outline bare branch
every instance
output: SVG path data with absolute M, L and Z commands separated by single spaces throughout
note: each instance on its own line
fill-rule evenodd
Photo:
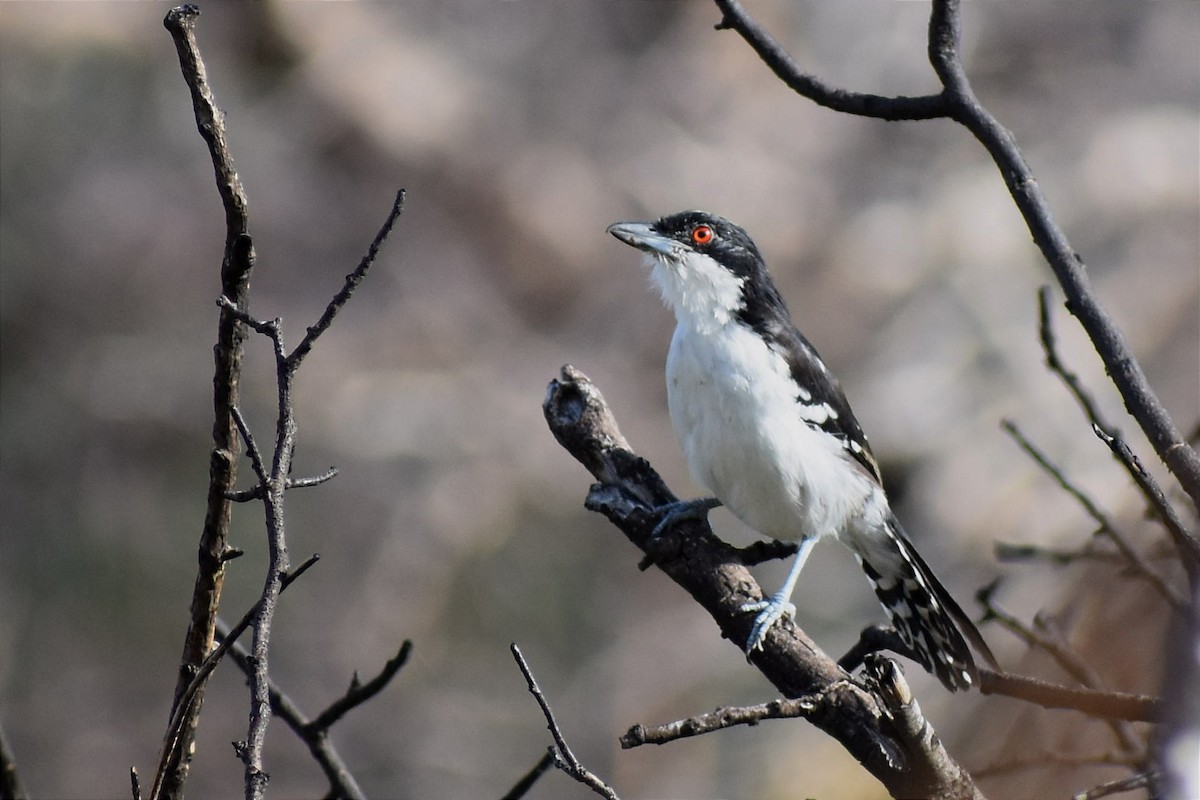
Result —
M 320 555 L 315 553 L 293 570 L 281 576 L 280 585 L 280 591 L 284 590 L 293 582 L 297 579 L 320 560 Z
M 542 711 L 555 744 L 548 752 L 556 766 L 578 782 L 591 789 L 595 793 L 610 800 L 619 800 L 614 790 L 600 778 L 582 766 L 569 747 L 554 717 L 548 702 L 544 696 L 518 646 L 514 643 L 509 647 L 520 670 L 527 681 L 528 689 L 535 699 Z
M 1116 794 L 1147 788 L 1152 786 L 1157 774 L 1153 771 L 1144 771 L 1127 778 L 1113 781 L 1098 785 L 1086 791 L 1076 794 L 1072 800 L 1095 800 Z
M 798 546 L 793 542 L 785 542 L 777 540 L 759 540 L 745 547 L 735 549 L 739 560 L 744 566 L 754 566 L 771 560 L 786 559 L 795 554 Z
M 136 767 L 131 767 L 130 771 L 131 791 L 132 800 L 142 800 L 140 780 Z
M 639 724 L 631 727 L 619 740 L 623 750 L 649 744 L 661 745 L 676 740 L 705 734 L 740 725 L 753 726 L 764 720 L 773 719 L 809 718 L 827 703 L 830 692 L 841 684 L 833 684 L 826 691 L 819 694 L 791 699 L 778 699 L 754 706 L 718 708 L 711 712 L 660 725 L 648 727 Z
M 1117 429 L 1104 419 L 1093 399 L 1076 374 L 1066 367 L 1057 352 L 1057 341 L 1053 326 L 1050 286 L 1043 286 L 1039 291 L 1039 336 L 1048 366 L 1063 382 L 1082 408 L 1098 438 L 1102 440 L 1125 467 L 1146 498 L 1152 510 L 1167 528 L 1173 539 L 1190 578 L 1200 575 L 1200 541 L 1187 530 L 1155 480 L 1145 469 Z
M 803 71 L 789 53 L 756 21 L 746 12 L 738 0 L 715 0 L 723 15 L 721 22 L 715 26 L 717 30 L 734 29 L 789 88 L 820 105 L 839 112 L 888 120 L 921 120 L 945 117 L 949 113 L 944 99 L 940 94 L 914 97 L 898 96 L 890 97 L 849 91 L 829 86 L 818 78 Z
M 524 797 L 541 776 L 545 774 L 555 763 L 555 755 L 553 751 L 547 751 L 539 760 L 531 770 L 527 773 L 504 795 L 500 800 L 519 800 Z
M 1096 297 L 1084 264 L 1054 219 L 1047 201 L 1011 135 L 975 97 L 961 59 L 961 0 L 934 0 L 929 24 L 928 47 L 929 60 L 943 87 L 941 94 L 922 97 L 882 97 L 832 88 L 802 71 L 792 57 L 744 10 L 738 0 L 714 0 L 723 15 L 717 29 L 735 29 L 785 84 L 818 104 L 846 113 L 892 120 L 915 120 L 945 117 L 965 126 L 991 155 L 1033 238 L 1064 292 L 1067 308 L 1080 322 L 1100 356 L 1129 413 L 1133 416 L 1162 460 L 1200 510 L 1200 455 L 1187 443 L 1158 398 L 1120 329 Z
M 198 569 L 190 609 L 190 625 L 186 635 L 172 705 L 172 718 L 180 707 L 197 670 L 211 650 L 223 583 L 231 507 L 227 494 L 235 489 L 239 446 L 232 410 L 238 404 L 240 371 L 243 354 L 244 329 L 229 312 L 221 312 L 215 354 L 213 447 L 210 458 L 210 476 L 205 520 L 199 543 Z M 200 11 L 192 4 L 170 10 L 163 21 L 176 46 L 182 73 L 190 92 L 197 129 L 208 147 L 225 216 L 226 232 L 221 271 L 222 293 L 240 307 L 249 301 L 249 281 L 256 257 L 248 231 L 247 200 L 225 140 L 224 118 L 217 107 L 195 37 L 195 23 Z M 166 733 L 151 797 L 180 798 L 189 769 L 193 741 L 203 699 L 203 686 L 193 691 L 186 703 L 188 711 L 183 723 L 182 746 L 176 746 L 173 732 Z
M 408 661 L 412 648 L 412 642 L 405 639 L 395 656 L 388 660 L 378 675 L 364 684 L 360 683 L 356 672 L 349 688 L 344 695 L 333 702 L 308 725 L 314 733 L 329 729 L 348 712 L 369 700 L 383 690 Z
M 337 476 L 339 472 L 336 467 L 332 467 L 318 475 L 305 478 L 293 479 L 289 478 L 285 481 L 284 489 L 289 490 L 295 488 L 307 488 L 317 486 L 326 482 Z M 247 489 L 228 493 L 227 498 L 235 502 L 245 502 L 265 498 L 265 490 L 261 483 Z
M 1106 719 L 1133 722 L 1160 722 L 1163 710 L 1162 701 L 1157 697 L 1058 685 L 1030 677 L 981 668 L 981 694 L 998 695 L 1027 701 L 1048 709 L 1070 709 Z
M 329 738 L 330 727 L 344 715 L 345 711 L 360 704 L 376 694 L 392 679 L 406 661 L 411 651 L 411 642 L 406 640 L 402 645 L 397 656 L 388 661 L 380 675 L 367 684 L 373 689 L 365 693 L 362 687 L 352 686 L 352 692 L 357 688 L 360 693 L 350 705 L 345 705 L 350 693 L 339 699 L 315 719 L 309 720 L 294 702 L 273 680 L 269 681 L 270 699 L 273 713 L 279 716 L 306 745 L 328 780 L 331 796 L 353 800 L 363 800 L 365 796 L 349 769 Z M 249 653 L 240 645 L 233 643 L 228 654 L 248 677 L 253 672 Z M 339 705 L 344 706 L 337 714 L 331 714 L 330 710 Z M 222 624 L 219 629 L 223 638 L 227 635 Z
M 1058 566 L 1065 566 L 1078 561 L 1099 561 L 1124 563 L 1124 557 L 1116 552 L 1097 549 L 1090 543 L 1078 549 L 1064 549 L 1043 547 L 1038 545 L 1017 544 L 996 541 L 993 546 L 993 552 L 996 559 L 1002 562 L 1023 561 L 1045 561 Z
M 162 788 L 168 766 L 176 757 L 172 750 L 182 746 L 185 739 L 185 728 L 192 704 L 203 690 L 208 678 L 229 649 L 253 622 L 262 599 L 246 612 L 238 623 L 223 634 L 222 639 L 198 667 L 194 676 L 185 688 L 181 701 L 173 713 L 167 729 L 164 755 L 159 762 L 151 795 L 152 800 Z M 281 578 L 281 592 L 298 577 L 318 560 L 319 556 L 315 555 L 308 559 L 295 571 Z M 224 627 L 218 620 L 217 626 Z
M 258 496 L 262 498 L 268 478 L 261 453 L 243 416 L 239 407 L 235 405 L 231 409 L 234 420 L 240 434 L 246 445 L 246 452 L 251 462 L 252 468 L 259 480 Z M 236 312 L 236 306 L 230 306 L 230 310 Z
M 837 661 L 840 668 L 851 673 L 864 663 L 869 655 L 885 650 L 916 660 L 907 645 L 893 627 L 881 623 L 865 627 L 860 633 L 860 639 Z
M 1150 583 L 1178 612 L 1187 607 L 1187 600 L 1168 585 L 1166 581 L 1137 551 L 1089 496 L 1069 480 L 1060 468 L 1056 465 L 1024 435 L 1012 420 L 1002 420 L 1001 426 L 1033 460 L 1047 472 L 1065 491 L 1077 500 L 1084 509 L 1099 525 L 1099 533 L 1110 539 L 1120 552 L 1132 572 Z
M 994 762 L 985 767 L 972 771 L 976 778 L 980 778 L 1031 769 L 1044 768 L 1049 765 L 1056 765 L 1073 767 L 1084 766 L 1121 766 L 1130 767 L 1138 763 L 1138 759 L 1126 754 L 1111 752 L 1095 754 L 1079 754 L 1048 752 L 1038 752 L 1029 756 L 1012 758 Z
M 1106 421 L 1092 397 L 1076 374 L 1065 366 L 1057 353 L 1057 337 L 1054 329 L 1051 303 L 1053 290 L 1047 285 L 1042 285 L 1038 293 L 1039 323 L 1039 340 L 1042 346 L 1047 367 L 1059 377 L 1080 406 L 1090 422 L 1112 436 L 1120 436 L 1119 431 Z
M 285 489 L 300 488 L 308 488 L 317 486 L 326 482 L 337 476 L 340 473 L 336 467 L 330 467 L 324 472 L 318 475 L 306 478 L 294 479 L 288 479 L 285 484 Z
M 1069 675 L 1090 689 L 1101 689 L 1103 681 L 1093 668 L 1065 642 L 1045 616 L 1039 615 L 1035 621 L 1040 630 L 1035 631 L 999 606 L 993 598 L 998 583 L 994 583 L 976 593 L 977 600 L 985 609 L 986 614 L 984 620 L 994 619 L 1033 647 L 1043 650 Z M 1128 725 L 1118 720 L 1124 715 L 1097 712 L 1099 716 L 1110 717 L 1109 725 L 1123 746 L 1131 751 L 1142 748 L 1138 738 Z M 1012 683 L 997 683 L 992 685 L 1016 685 Z M 1040 704 L 1059 702 L 1048 700 L 1044 703 L 1034 700 Z M 1016 676 L 1006 676 L 1021 681 Z M 1159 709 L 1155 708 L 1152 713 L 1157 714 Z M 1077 707 L 1068 703 L 1067 707 Z
M 1191 581 L 1195 582 L 1200 576 L 1200 538 L 1187 528 L 1166 497 L 1164 492 L 1130 448 L 1120 437 L 1110 435 L 1096 425 L 1093 430 L 1123 464 L 1148 501 L 1150 508 L 1167 529 Z
M 319 336 L 327 330 L 335 317 L 350 298 L 373 264 L 381 247 L 389 235 L 395 223 L 402 213 L 406 192 L 401 188 L 397 193 L 391 210 L 362 259 L 354 271 L 347 275 L 343 287 L 330 302 L 316 324 L 308 328 L 305 337 L 288 358 L 291 368 L 295 369 L 306 356 Z
M 684 589 L 711 615 L 726 638 L 741 650 L 752 624 L 752 616 L 741 612 L 743 604 L 762 598 L 761 589 L 732 547 L 715 536 L 704 520 L 688 520 L 665 532 L 651 545 L 648 537 L 657 520 L 652 510 L 677 498 L 648 463 L 630 450 L 598 388 L 584 375 L 568 364 L 549 386 L 543 408 L 549 426 L 558 441 L 600 482 L 592 487 L 584 506 L 603 514 L 641 551 L 655 550 L 654 565 Z M 811 723 L 838 741 L 897 797 L 974 798 L 979 793 L 963 770 L 926 742 L 904 738 L 909 734 L 896 727 L 881 699 L 848 681 L 848 675 L 791 620 L 772 628 L 761 651 L 755 651 L 750 660 L 786 697 L 797 698 L 828 692 L 837 695 L 836 711 L 811 717 Z

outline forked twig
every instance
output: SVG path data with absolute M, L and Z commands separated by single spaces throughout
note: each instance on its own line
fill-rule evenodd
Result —
M 1059 467 L 1052 462 L 1047 455 L 1031 442 L 1013 421 L 1005 419 L 1001 424 L 1002 429 L 1011 436 L 1018 445 L 1071 496 L 1078 501 L 1085 511 L 1099 526 L 1098 532 L 1112 541 L 1133 573 L 1146 580 L 1177 610 L 1184 610 L 1189 602 L 1169 585 L 1165 580 L 1128 541 L 1090 496 L 1072 482 Z
M 541 709 L 554 742 L 554 746 L 548 749 L 548 754 L 552 759 L 554 765 L 578 782 L 589 788 L 595 793 L 610 800 L 619 800 L 618 796 L 610 786 L 580 763 L 571 750 L 555 719 L 552 711 L 534 676 L 518 646 L 514 643 L 509 647 L 520 670 L 526 680 L 530 692 Z

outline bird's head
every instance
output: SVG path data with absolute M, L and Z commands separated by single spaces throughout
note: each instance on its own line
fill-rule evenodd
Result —
M 744 230 L 723 217 L 701 211 L 686 211 L 664 217 L 654 222 L 624 222 L 611 225 L 607 231 L 621 241 L 643 251 L 654 283 L 679 320 L 701 328 L 725 325 L 746 311 L 748 298 L 766 293 L 776 295 L 757 247 Z

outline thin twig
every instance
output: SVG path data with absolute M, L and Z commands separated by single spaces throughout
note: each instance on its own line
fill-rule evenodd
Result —
M 286 479 L 284 487 L 286 491 L 295 488 L 308 488 L 320 485 L 337 476 L 339 472 L 336 467 L 330 467 L 327 471 L 318 475 L 305 478 L 293 479 Z M 261 484 L 246 489 L 228 493 L 227 498 L 235 502 L 245 502 L 260 499 L 265 496 L 265 492 Z
M 533 786 L 555 763 L 554 753 L 548 750 L 531 769 L 503 796 L 500 800 L 521 800 Z
M 830 86 L 816 77 L 803 71 L 792 57 L 771 35 L 766 29 L 746 13 L 738 0 L 715 0 L 723 15 L 722 20 L 714 27 L 718 30 L 732 29 L 740 34 L 761 58 L 790 89 L 820 105 L 839 112 L 888 120 L 921 120 L 945 117 L 948 113 L 945 100 L 941 95 L 911 96 L 883 96 L 850 91 Z
M 1053 324 L 1052 303 L 1052 289 L 1047 285 L 1043 285 L 1038 291 L 1039 325 L 1039 336 L 1047 366 L 1054 374 L 1058 376 L 1081 407 L 1090 422 L 1111 436 L 1118 437 L 1120 434 L 1116 427 L 1106 421 L 1091 395 L 1083 385 L 1077 374 L 1066 367 L 1057 351 L 1057 338 Z
M 211 650 L 223 584 L 231 506 L 227 493 L 235 489 L 239 446 L 232 410 L 237 405 L 245 331 L 232 315 L 223 311 L 219 320 L 213 388 L 214 424 L 205 520 L 200 538 L 197 575 L 190 606 L 190 623 L 185 639 L 171 710 L 172 718 L 180 707 L 194 675 Z M 217 108 L 194 32 L 199 10 L 192 4 L 170 10 L 163 22 L 174 41 L 183 77 L 191 95 L 195 124 L 208 149 L 225 216 L 225 242 L 220 273 L 222 292 L 241 307 L 248 303 L 250 278 L 255 259 L 247 212 L 247 200 L 226 142 L 224 116 Z M 203 687 L 192 690 L 186 702 L 187 714 L 183 721 L 182 746 L 176 746 L 174 731 L 166 733 L 150 795 L 152 799 L 181 797 L 190 765 L 190 756 L 203 698 Z
M 984 622 L 990 619 L 996 620 L 1032 647 L 1040 649 L 1048 654 L 1065 672 L 1087 688 L 1104 692 L 1103 681 L 1094 668 L 1067 644 L 1044 616 L 1037 619 L 1040 630 L 1036 631 L 1002 608 L 993 598 L 998 584 L 994 583 L 976 593 L 977 600 L 985 610 Z M 1124 717 L 1120 714 L 1099 714 L 1110 718 L 1109 725 L 1123 746 L 1130 751 L 1141 748 L 1141 743 L 1129 726 L 1119 720 Z M 1024 681 L 1018 676 L 1008 676 L 997 673 L 991 686 L 1006 685 L 1003 681 L 995 682 L 1001 678 L 1012 678 L 1019 682 Z M 1152 712 L 1156 718 L 1161 711 L 1156 700 Z M 1038 682 L 1034 679 L 1027 679 L 1030 686 Z M 1056 701 L 1036 701 L 1043 705 Z
M 1127 443 L 1118 437 L 1109 435 L 1096 425 L 1092 430 L 1112 451 L 1123 464 L 1147 500 L 1151 509 L 1168 530 L 1190 580 L 1195 581 L 1200 574 L 1200 538 L 1187 528 L 1156 481 L 1133 452 Z
M 1167 528 L 1178 550 L 1190 579 L 1200 573 L 1200 541 L 1188 531 L 1154 478 L 1149 474 L 1114 425 L 1105 420 L 1091 396 L 1075 373 L 1066 367 L 1057 351 L 1057 338 L 1054 330 L 1051 303 L 1051 288 L 1043 285 L 1038 294 L 1039 316 L 1039 335 L 1048 368 L 1059 377 L 1082 408 L 1095 433 L 1110 449 L 1138 485 L 1154 513 Z
M 402 213 L 406 194 L 405 189 L 400 189 L 397 193 L 391 210 L 356 269 L 347 275 L 343 287 L 331 301 L 316 324 L 308 328 L 305 337 L 288 358 L 293 370 L 302 361 L 311 349 L 316 340 L 331 324 L 333 320 L 350 298 L 373 264 L 381 247 L 388 237 L 395 223 Z
M 1134 766 L 1138 760 L 1132 756 L 1113 752 L 1094 754 L 1079 754 L 1048 752 L 1038 752 L 1031 755 L 1011 758 L 995 762 L 973 771 L 973 775 L 978 778 L 993 776 L 1026 770 L 1057 766 L 1077 767 L 1082 766 Z
M 297 579 L 320 560 L 320 554 L 314 553 L 296 568 L 285 574 L 281 577 L 280 584 L 280 590 L 283 591 L 293 582 Z
M 518 646 L 514 643 L 510 645 L 510 649 L 522 674 L 525 678 L 530 692 L 541 709 L 555 744 L 554 748 L 550 748 L 548 754 L 552 756 L 555 765 L 578 782 L 591 789 L 595 793 L 610 800 L 620 800 L 615 792 L 610 786 L 580 763 L 571 750 L 556 721 L 548 702 L 538 685 Z
M 1134 775 L 1130 777 L 1101 784 L 1083 792 L 1077 793 L 1071 800 L 1095 800 L 1117 794 L 1151 787 L 1156 776 L 1155 771 L 1146 771 Z
M 710 712 L 668 723 L 648 727 L 640 724 L 633 726 L 619 739 L 622 749 L 629 749 L 648 744 L 659 745 L 740 725 L 753 726 L 764 720 L 777 719 L 806 718 L 818 710 L 826 700 L 827 693 L 790 699 L 778 699 L 752 706 L 718 708 Z
M 1065 566 L 1080 561 L 1124 562 L 1124 557 L 1117 552 L 1097 549 L 1090 542 L 1079 549 L 1050 548 L 1037 545 L 1019 544 L 996 541 L 993 545 L 993 553 L 996 559 L 1002 562 L 1025 561 L 1045 561 L 1058 566 Z
M 259 478 L 258 494 L 264 505 L 268 545 L 268 570 L 254 618 L 250 681 L 251 707 L 246 740 L 235 744 L 235 750 L 244 763 L 247 800 L 262 800 L 269 777 L 263 768 L 263 750 L 271 712 L 269 682 L 269 643 L 276 602 L 289 567 L 283 497 L 288 487 L 297 429 L 292 399 L 292 391 L 296 372 L 315 341 L 328 327 L 366 275 L 403 208 L 404 191 L 400 190 L 389 214 L 358 266 L 346 279 L 344 286 L 328 305 L 317 324 L 308 329 L 303 342 L 289 355 L 285 347 L 281 319 L 257 320 L 230 297 L 223 295 L 217 299 L 218 305 L 234 319 L 271 340 L 276 363 L 277 409 L 273 454 L 269 473 L 241 413 L 235 414 L 235 420 L 251 454 L 255 471 Z
M 182 746 L 184 739 L 184 731 L 191 704 L 203 689 L 208 678 L 232 645 L 252 623 L 257 613 L 258 603 L 255 603 L 227 633 L 198 667 L 194 676 L 185 688 L 181 701 L 172 716 L 167 729 L 164 757 L 160 759 L 154 785 L 160 786 L 164 778 L 163 772 L 175 756 L 171 751 L 175 748 Z M 314 554 L 301 565 L 297 570 L 283 578 L 281 582 L 281 591 L 291 584 L 293 580 L 313 565 L 320 557 Z
M 1187 608 L 1187 600 L 1169 586 L 1166 581 L 1137 551 L 1114 525 L 1109 518 L 1083 490 L 1073 484 L 1063 471 L 1052 462 L 1046 454 L 1030 441 L 1012 420 L 1004 419 L 1000 425 L 1032 459 L 1058 483 L 1061 488 L 1078 501 L 1084 509 L 1099 525 L 1099 533 L 1110 539 L 1120 552 L 1133 573 L 1146 580 L 1178 611 Z
M 260 495 L 268 479 L 261 453 L 249 427 L 241 412 L 239 407 L 235 405 L 231 409 L 234 420 L 241 436 L 246 446 L 246 452 L 251 462 L 252 468 L 259 481 L 258 487 Z M 223 298 L 230 310 L 236 312 L 238 308 L 225 298 Z
M 411 651 L 411 642 L 406 640 L 395 657 L 389 660 L 379 675 L 367 684 L 375 689 L 368 693 L 360 692 L 346 705 L 355 686 L 315 719 L 309 719 L 296 704 L 272 679 L 269 683 L 272 709 L 305 743 L 313 757 L 321 768 L 330 784 L 330 794 L 336 797 L 359 800 L 365 796 L 329 737 L 330 728 L 349 709 L 360 705 L 381 690 L 397 673 L 407 660 Z M 249 654 L 241 645 L 234 643 L 228 654 L 248 677 L 252 672 Z M 331 715 L 330 710 L 339 705 L 343 706 L 339 712 Z M 218 630 L 223 639 L 226 634 L 223 625 L 219 625 Z
M 350 686 L 343 696 L 333 702 L 310 723 L 311 731 L 316 732 L 329 729 L 348 712 L 369 700 L 383 690 L 408 661 L 412 650 L 411 640 L 405 640 L 394 657 L 388 660 L 378 675 L 365 683 L 361 683 L 356 672 Z

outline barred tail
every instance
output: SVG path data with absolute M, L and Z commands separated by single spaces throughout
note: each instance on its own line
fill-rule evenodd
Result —
M 874 541 L 870 547 L 853 548 L 880 601 L 889 614 L 893 626 L 910 650 L 910 655 L 952 691 L 962 690 L 978 684 L 978 673 L 967 639 L 989 664 L 996 665 L 994 657 L 974 625 L 942 585 L 908 539 L 895 517 L 890 515 L 886 524 L 879 534 L 887 541 Z

